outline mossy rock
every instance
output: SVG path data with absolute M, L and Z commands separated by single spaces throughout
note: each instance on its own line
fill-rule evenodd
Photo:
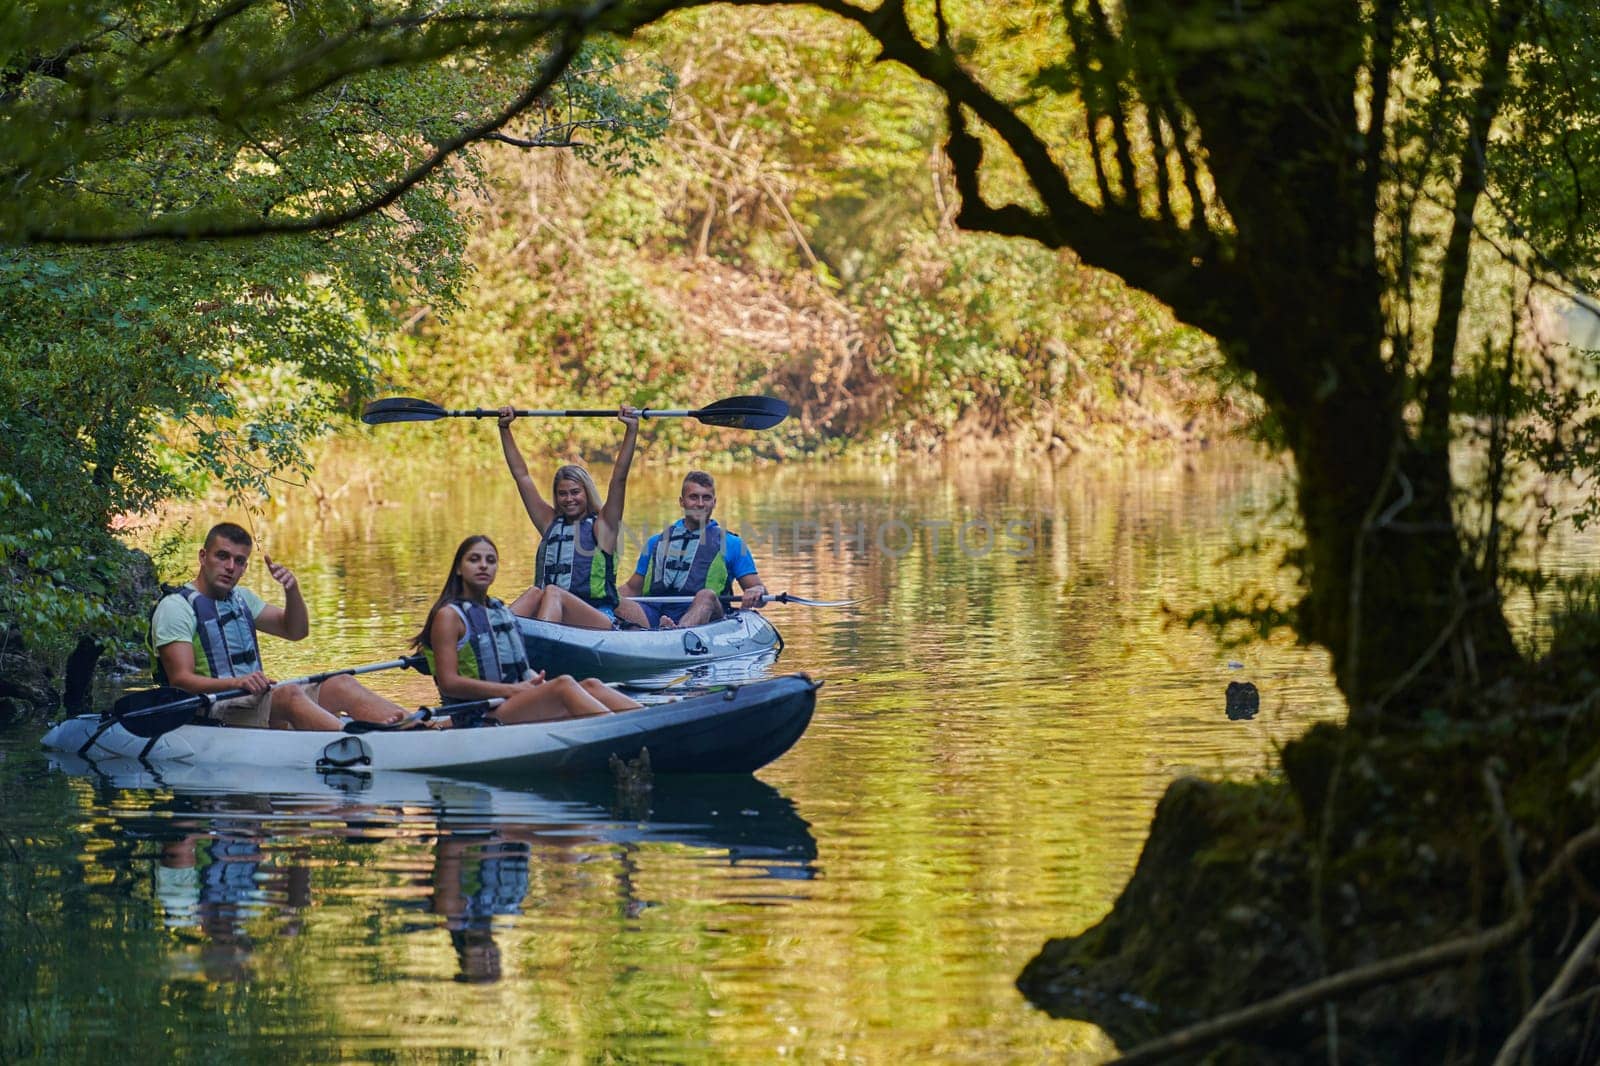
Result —
M 1163 795 L 1135 872 L 1108 917 L 1077 936 L 1051 940 L 1021 973 L 1017 985 L 1028 999 L 1054 1016 L 1086 1019 L 1101 1026 L 1125 1049 L 1188 1025 L 1252 1005 L 1315 980 L 1492 927 L 1510 917 L 1518 884 L 1508 877 L 1501 830 L 1514 836 L 1519 884 L 1525 885 L 1552 863 L 1566 840 L 1594 824 L 1600 805 L 1600 721 L 1592 711 L 1555 722 L 1527 712 L 1380 737 L 1319 725 L 1284 750 L 1285 778 L 1245 784 L 1179 779 Z M 1487 1062 L 1521 1016 L 1523 969 L 1535 991 L 1549 984 L 1579 930 L 1596 919 L 1597 901 L 1563 882 L 1537 910 L 1526 951 L 1509 951 L 1349 996 L 1335 1006 L 1336 1030 L 1320 1006 L 1281 1018 L 1195 1056 L 1210 1062 L 1326 1062 L 1333 1032 L 1343 1061 Z M 1541 1061 L 1578 1061 L 1587 1054 L 1580 1010 L 1541 1025 Z M 1508 820 L 1496 813 L 1490 795 L 1499 794 Z M 1600 883 L 1598 860 L 1585 874 Z

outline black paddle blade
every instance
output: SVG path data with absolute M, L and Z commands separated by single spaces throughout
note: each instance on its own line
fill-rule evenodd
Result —
M 197 711 L 207 702 L 204 698 L 174 687 L 164 687 L 126 694 L 114 702 L 110 715 L 124 730 L 135 736 L 148 739 L 157 737 L 189 722 Z
M 117 722 L 124 730 L 140 738 L 153 739 L 178 728 L 193 720 L 198 706 L 197 702 L 174 704 L 141 712 L 121 716 Z
M 717 401 L 693 413 L 701 423 L 722 427 L 761 430 L 771 428 L 784 421 L 790 411 L 786 402 L 773 398 L 761 396 L 737 396 Z
M 806 606 L 835 608 L 852 606 L 864 601 L 859 599 L 827 601 L 802 597 L 785 592 L 768 598 L 771 600 L 783 603 L 792 603 Z
M 432 421 L 446 416 L 445 409 L 426 400 L 404 397 L 391 397 L 370 402 L 363 410 L 362 421 L 370 425 L 403 422 Z

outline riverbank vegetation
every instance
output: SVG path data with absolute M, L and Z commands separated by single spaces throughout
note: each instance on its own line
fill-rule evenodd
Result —
M 1242 392 L 1228 397 L 1218 414 L 1220 360 L 1207 337 L 1175 322 L 1158 303 L 1065 254 L 1026 241 L 962 232 L 953 225 L 955 194 L 923 89 L 902 71 L 872 63 L 858 39 L 819 16 L 790 13 L 777 28 L 768 12 L 704 12 L 653 33 L 638 45 L 679 76 L 672 121 L 653 149 L 655 164 L 623 177 L 561 155 L 488 154 L 469 257 L 476 270 L 461 309 L 446 319 L 419 308 L 396 390 L 473 405 L 513 397 L 542 406 L 630 401 L 671 407 L 753 390 L 783 397 L 794 408 L 794 419 L 758 439 L 736 441 L 683 423 L 656 427 L 657 446 L 714 450 L 732 446 L 772 455 L 900 452 L 978 446 L 1063 455 L 1131 442 L 1192 440 L 1242 422 L 1249 407 Z M 616 434 L 603 424 L 550 420 L 526 430 L 553 448 L 609 447 Z
M 1586 575 L 1564 576 L 1576 607 L 1549 649 L 1519 648 L 1505 614 L 1509 598 L 1555 579 L 1526 564 L 1556 522 L 1593 520 L 1590 502 L 1557 508 L 1557 484 L 1591 485 L 1597 462 L 1593 364 L 1548 327 L 1564 305 L 1596 289 L 1600 229 L 1593 225 L 1600 32 L 1591 8 L 1513 0 L 1359 4 L 1298 0 L 1245 8 L 1034 6 L 795 4 L 837 19 L 826 31 L 809 14 L 778 25 L 721 9 L 671 19 L 664 3 L 514 12 L 495 4 L 434 16 L 321 27 L 345 48 L 308 47 L 299 26 L 268 41 L 232 42 L 241 56 L 287 56 L 304 95 L 277 96 L 280 66 L 235 63 L 277 109 L 390 69 L 458 71 L 441 56 L 523 56 L 531 82 L 425 144 L 417 166 L 376 166 L 352 183 L 309 176 L 282 212 L 163 203 L 128 214 L 9 218 L 6 235 L 30 248 L 139 239 L 382 229 L 390 209 L 446 158 L 533 108 L 594 32 L 649 33 L 681 74 L 680 113 L 657 171 L 615 182 L 546 160 L 487 172 L 474 256 L 480 275 L 453 318 L 447 301 L 419 300 L 408 315 L 410 363 L 390 365 L 392 384 L 486 403 L 512 375 L 538 389 L 714 394 L 769 385 L 794 394 L 801 414 L 778 445 L 803 450 L 863 436 L 897 447 L 1004 433 L 1066 448 L 1052 405 L 1075 388 L 1139 394 L 1139 382 L 1203 368 L 1212 337 L 1231 377 L 1258 395 L 1272 437 L 1295 461 L 1301 541 L 1282 555 L 1303 586 L 1295 599 L 1221 605 L 1196 617 L 1291 630 L 1328 650 L 1350 719 L 1285 751 L 1286 782 L 1243 792 L 1177 790 L 1190 815 L 1156 823 L 1147 858 L 1117 915 L 1031 966 L 1025 987 L 1048 1010 L 1098 1015 L 1137 972 L 1157 1031 L 1256 999 L 1245 982 L 1198 986 L 1158 964 L 1178 939 L 1218 973 L 1242 898 L 1220 894 L 1203 907 L 1165 907 L 1159 886 L 1186 878 L 1188 862 L 1250 861 L 1240 889 L 1283 919 L 1245 930 L 1273 984 L 1304 985 L 1301 997 L 1225 1032 L 1251 1053 L 1391 1056 L 1420 1005 L 1392 994 L 1345 1014 L 1332 1004 L 1360 983 L 1337 974 L 1397 927 L 1410 930 L 1426 960 L 1373 957 L 1375 981 L 1448 972 L 1425 1030 L 1446 1060 L 1513 1059 L 1534 1039 L 1564 1059 L 1592 1057 L 1587 1016 L 1596 923 L 1587 821 L 1593 819 L 1596 624 L 1583 608 Z M 18 68 L 43 113 L 78 85 L 52 68 L 52 52 Z M 222 13 L 128 45 L 139 56 L 228 30 Z M 45 196 L 81 186 L 63 166 L 27 172 L 21 191 Z M 12 124 L 55 152 L 79 143 L 48 124 Z M 1412 880 L 1424 846 L 1450 876 Z M 1454 802 L 1429 803 L 1436 779 Z M 1118 933 L 1150 923 L 1150 939 Z

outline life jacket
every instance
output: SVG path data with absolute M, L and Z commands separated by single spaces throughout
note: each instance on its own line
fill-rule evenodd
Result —
M 531 847 L 527 842 L 489 839 L 473 844 L 467 854 L 477 851 L 481 856 L 477 863 L 462 862 L 460 874 L 460 884 L 465 903 L 466 917 L 480 919 L 498 915 L 519 914 L 522 904 L 530 889 L 530 865 Z
M 715 520 L 709 520 L 700 531 L 693 556 L 686 561 L 670 551 L 674 542 L 686 545 L 697 538 L 695 531 L 689 530 L 683 520 L 679 519 L 664 530 L 658 539 L 644 576 L 643 594 L 649 595 L 652 591 L 691 594 L 705 588 L 724 596 L 732 591 L 732 581 L 723 552 L 725 536 Z
M 498 683 L 514 683 L 522 681 L 530 671 L 522 636 L 513 613 L 502 601 L 490 598 L 486 606 L 465 599 L 448 604 L 462 619 L 466 630 L 458 645 L 458 671 L 461 676 Z M 431 674 L 437 676 L 433 650 L 425 652 Z M 446 703 L 462 701 L 444 697 Z
M 557 516 L 543 534 L 537 557 L 535 579 L 535 586 L 558 585 L 594 606 L 614 606 L 619 602 L 615 582 L 616 570 L 614 554 L 599 550 L 595 532 L 596 516 L 591 513 L 573 525 L 563 516 Z
M 215 677 L 243 676 L 262 670 L 253 615 L 241 596 L 231 596 L 219 602 L 187 585 L 172 590 L 168 595 L 180 595 L 189 605 L 196 616 L 196 631 L 193 640 L 196 671 L 204 676 Z M 156 684 L 166 686 L 169 681 L 154 643 L 153 612 L 146 641 L 151 653 L 152 671 Z

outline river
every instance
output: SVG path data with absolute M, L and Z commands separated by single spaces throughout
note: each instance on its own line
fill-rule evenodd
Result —
M 1047 938 L 1079 932 L 1106 914 L 1132 870 L 1161 792 L 1179 774 L 1253 776 L 1270 770 L 1274 748 L 1341 710 L 1322 655 L 1280 638 L 1232 649 L 1177 618 L 1242 588 L 1287 591 L 1273 554 L 1236 550 L 1257 532 L 1281 542 L 1283 469 L 1240 450 L 1220 449 L 1153 461 L 1022 464 L 768 465 L 718 473 L 718 518 L 749 538 L 769 589 L 861 603 L 849 609 L 769 607 L 787 643 L 778 667 L 823 679 L 815 721 L 793 750 L 749 780 L 658 779 L 649 797 L 622 796 L 609 782 L 510 789 L 405 775 L 305 783 L 242 772 L 208 785 L 54 767 L 38 749 L 38 727 L 0 735 L 0 1061 L 31 1060 L 807 1062 L 1101 1062 L 1116 1050 L 1095 1026 L 1049 1019 L 1019 996 L 1013 979 Z M 533 535 L 503 468 L 447 463 L 439 445 L 384 475 L 328 476 L 250 520 L 265 550 L 296 570 L 313 613 L 313 639 L 263 648 L 278 677 L 392 657 L 415 631 L 462 536 L 487 531 L 502 550 L 500 593 L 510 598 L 532 574 Z M 643 462 L 630 487 L 627 545 L 671 519 L 680 470 Z M 430 701 L 428 680 L 389 672 L 370 684 L 410 705 Z M 1260 713 L 1230 719 L 1224 691 L 1235 680 L 1259 687 Z M 178 537 L 166 577 L 189 577 L 195 537 Z M 257 558 L 246 583 L 274 597 Z

